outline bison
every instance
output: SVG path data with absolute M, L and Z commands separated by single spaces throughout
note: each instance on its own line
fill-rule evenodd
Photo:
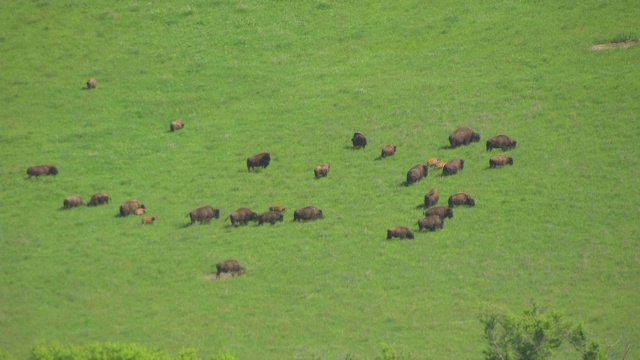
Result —
M 274 205 L 269 208 L 270 211 L 283 212 L 287 210 L 288 209 L 284 206 L 278 205 Z
M 95 206 L 104 204 L 108 204 L 111 200 L 109 194 L 105 193 L 96 193 L 91 197 L 90 202 L 86 205 L 89 206 Z
M 323 218 L 323 214 L 322 210 L 314 206 L 309 206 L 295 210 L 294 215 L 293 221 L 309 220 L 313 220 Z
M 66 209 L 73 207 L 79 206 L 83 204 L 83 202 L 82 198 L 78 195 L 73 195 L 64 199 L 63 203 L 63 207 Z
M 233 213 L 228 216 L 231 221 L 231 223 L 234 227 L 236 224 L 241 224 L 246 225 L 248 221 L 257 221 L 257 214 L 249 208 L 240 208 Z
M 446 218 L 453 218 L 453 213 L 452 209 L 445 206 L 437 206 L 429 209 L 425 211 L 425 216 L 428 217 L 433 215 L 437 215 L 438 216 L 444 220 Z
M 427 229 L 430 231 L 435 231 L 438 229 L 442 229 L 443 227 L 443 220 L 440 216 L 436 215 L 431 215 L 421 219 L 418 221 L 419 231 L 422 231 L 423 229 Z
M 513 165 L 513 159 L 507 155 L 505 154 L 499 154 L 501 155 L 497 155 L 490 158 L 490 168 L 495 168 L 499 166 L 509 165 Z
M 207 205 L 208 206 L 201 207 L 197 209 L 192 211 L 185 216 L 190 218 L 191 222 L 190 225 L 193 225 L 198 220 L 200 224 L 209 223 L 212 218 L 219 219 L 220 215 L 219 209 L 216 209 L 211 206 Z
M 274 211 L 271 211 L 260 214 L 257 219 L 258 223 L 258 225 L 262 225 L 264 222 L 268 222 L 272 225 L 274 225 L 277 221 L 282 222 L 284 217 L 282 213 L 280 212 Z
M 440 161 L 439 159 L 435 158 L 431 158 L 427 160 L 427 164 L 429 167 L 437 165 L 435 164 Z
M 449 138 L 449 142 L 451 146 L 451 148 L 455 148 L 461 145 L 467 145 L 472 142 L 480 142 L 480 134 L 475 132 L 471 129 L 467 127 L 461 127 L 456 130 L 450 134 Z
M 253 156 L 248 158 L 247 159 L 247 164 L 248 172 L 257 167 L 260 167 L 267 168 L 271 160 L 270 153 L 266 152 L 265 152 Z
M 136 210 L 140 208 L 145 209 L 146 209 L 144 205 L 142 204 L 137 200 L 129 200 L 121 205 L 120 208 L 120 216 L 123 217 L 136 212 Z
M 216 265 L 217 274 L 216 272 L 216 279 L 219 279 L 221 273 L 231 273 L 235 277 L 236 275 L 240 275 L 244 274 L 245 269 L 243 268 L 237 260 L 228 260 L 220 262 Z
M 135 209 L 135 215 L 139 216 L 144 214 L 145 212 L 146 214 L 146 209 L 141 207 L 142 208 Z
M 326 177 L 329 171 L 329 165 L 327 164 L 324 164 L 317 166 L 314 170 L 315 177 L 318 178 L 322 177 Z
M 173 132 L 184 128 L 184 124 L 179 118 L 178 120 L 172 121 L 170 124 L 170 131 Z
M 387 230 L 387 240 L 389 240 L 393 238 L 393 237 L 397 237 L 401 239 L 414 239 L 414 235 L 407 227 L 401 226 L 397 226 L 391 228 Z
M 151 224 L 155 223 L 156 219 L 157 219 L 156 216 L 150 216 L 142 218 L 142 224 Z
M 495 148 L 499 148 L 503 151 L 507 151 L 507 150 L 515 148 L 517 146 L 517 142 L 506 135 L 498 135 L 491 138 L 486 142 L 486 151 L 490 151 Z
M 30 178 L 33 176 L 37 177 L 41 175 L 56 175 L 58 174 L 58 170 L 55 166 L 49 165 L 41 165 L 37 166 L 33 166 L 28 168 L 27 170 L 28 178 Z
M 390 145 L 386 145 L 382 150 L 381 154 L 381 158 L 383 158 L 394 155 L 396 151 L 396 146 L 392 144 L 388 144 Z
M 97 79 L 93 78 L 90 78 L 86 83 L 87 89 L 95 89 L 97 85 Z
M 437 161 L 434 165 L 435 167 L 439 169 L 443 169 L 446 164 L 446 162 L 442 161 Z
M 351 140 L 352 140 L 353 147 L 357 149 L 363 148 L 364 149 L 366 147 L 367 141 L 366 137 L 362 134 L 358 132 L 355 132 Z
M 413 167 L 407 172 L 406 179 L 406 185 L 410 185 L 418 182 L 428 175 L 428 165 L 418 164 Z
M 462 159 L 454 159 L 449 161 L 444 165 L 443 170 L 443 175 L 451 175 L 456 174 L 460 169 L 461 171 L 464 167 L 464 160 Z
M 450 196 L 448 200 L 449 208 L 452 208 L 457 205 L 462 205 L 475 206 L 475 202 L 473 198 L 467 193 L 461 192 Z
M 437 189 L 436 188 L 432 188 L 427 194 L 425 194 L 424 200 L 424 204 L 426 208 L 432 207 L 433 206 L 437 204 L 439 200 L 439 194 Z

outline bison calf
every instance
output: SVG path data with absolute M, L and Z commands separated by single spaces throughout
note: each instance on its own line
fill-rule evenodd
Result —
M 462 205 L 475 206 L 475 202 L 473 198 L 467 193 L 460 192 L 450 196 L 448 200 L 449 207 L 452 208 L 457 205 Z
M 432 215 L 421 219 L 418 221 L 419 231 L 422 231 L 423 229 L 427 229 L 430 231 L 435 231 L 438 229 L 442 229 L 443 227 L 443 223 L 444 223 L 442 218 L 436 215 Z
M 309 206 L 295 210 L 293 220 L 294 222 L 304 220 L 313 220 L 323 218 L 323 214 L 322 210 L 314 206 Z
M 446 218 L 453 218 L 453 213 L 452 209 L 445 206 L 436 206 L 425 211 L 425 216 L 428 217 L 432 215 L 436 215 L 440 217 L 440 218 L 444 220 Z
M 237 260 L 227 260 L 216 264 L 216 279 L 220 279 L 220 274 L 225 273 L 231 273 L 235 277 L 236 275 L 240 275 L 244 274 L 244 269 Z
M 191 222 L 190 225 L 193 225 L 197 220 L 201 224 L 208 223 L 213 218 L 219 219 L 220 215 L 219 209 L 215 209 L 211 206 L 208 205 L 197 209 L 192 211 L 185 216 L 190 217 Z
M 256 168 L 257 167 L 261 167 L 266 169 L 269 164 L 271 159 L 270 154 L 271 153 L 266 152 L 265 153 L 261 153 L 248 158 L 247 159 L 247 165 L 248 171 L 252 171 L 251 170 Z
M 436 188 L 432 188 L 427 194 L 425 194 L 424 200 L 424 204 L 426 208 L 428 208 L 437 204 L 439 200 L 439 194 L 437 189 Z
M 383 158 L 394 155 L 396 151 L 396 146 L 392 144 L 388 144 L 390 145 L 386 145 L 382 150 L 381 154 L 381 158 Z
M 499 166 L 512 165 L 513 165 L 513 159 L 507 155 L 505 154 L 499 154 L 501 155 L 497 155 L 490 158 L 490 168 L 495 168 Z
M 272 206 L 268 209 L 271 211 L 283 212 L 287 210 L 287 208 L 283 206 L 277 205 L 273 205 L 275 206 Z
M 54 175 L 54 176 L 58 174 L 58 171 L 56 167 L 51 165 L 40 165 L 38 166 L 33 166 L 28 168 L 27 170 L 28 178 L 30 178 L 33 176 L 37 177 L 41 175 Z
M 480 142 L 480 134 L 475 132 L 471 129 L 467 127 L 461 127 L 450 134 L 449 139 L 450 144 L 451 148 L 455 148 L 461 145 L 467 145 L 472 142 Z
M 446 175 L 451 175 L 456 174 L 460 169 L 461 171 L 464 167 L 464 160 L 460 159 L 454 159 L 449 161 L 444 165 L 443 170 L 443 175 L 448 176 Z
M 272 225 L 279 221 L 279 222 L 283 222 L 283 218 L 284 218 L 283 214 L 280 212 L 274 211 L 270 211 L 268 212 L 260 214 L 257 218 L 258 224 L 258 225 L 262 225 L 264 222 L 268 222 Z
M 135 209 L 135 215 L 139 216 L 144 214 L 145 212 L 146 214 L 146 209 L 141 207 L 142 208 Z
M 314 173 L 316 178 L 325 177 L 328 175 L 329 169 L 329 165 L 327 164 L 323 164 L 318 166 L 314 169 Z
M 507 150 L 515 148 L 517 146 L 517 142 L 506 135 L 498 135 L 491 138 L 486 142 L 486 151 L 490 151 L 495 148 L 499 148 L 503 151 L 507 151 Z
M 148 216 L 150 217 L 146 217 L 142 218 L 142 224 L 151 224 L 155 223 L 156 219 L 157 219 L 156 216 Z
M 435 166 L 436 163 L 440 161 L 439 159 L 435 158 L 431 158 L 427 160 L 427 166 L 432 167 L 430 166 Z
M 355 132 L 351 140 L 354 147 L 354 148 L 358 149 L 362 148 L 364 149 L 366 147 L 367 141 L 366 137 L 361 133 L 357 132 Z
M 180 119 L 173 121 L 170 124 L 170 131 L 173 132 L 177 130 L 182 129 L 184 128 L 184 124 Z
M 97 79 L 93 78 L 90 78 L 86 83 L 87 89 L 95 89 L 97 85 Z
M 393 238 L 393 237 L 397 237 L 401 239 L 414 239 L 414 235 L 407 227 L 401 226 L 397 226 L 391 228 L 387 230 L 387 240 L 389 240 Z
M 109 194 L 105 193 L 96 193 L 91 197 L 90 202 L 86 205 L 89 206 L 95 206 L 104 204 L 108 204 L 110 200 L 110 198 Z
M 63 207 L 66 209 L 79 206 L 83 204 L 83 202 L 82 198 L 78 195 L 74 195 L 68 197 L 64 199 L 63 203 Z

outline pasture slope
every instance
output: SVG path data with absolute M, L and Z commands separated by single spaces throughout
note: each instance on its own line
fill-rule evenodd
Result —
M 404 348 L 418 359 L 480 359 L 484 345 L 476 306 L 487 301 L 520 312 L 531 300 L 585 323 L 594 336 L 608 343 L 631 341 L 633 358 L 640 356 L 640 303 L 639 183 L 640 46 L 593 52 L 591 46 L 618 38 L 637 39 L 639 9 L 633 1 L 528 2 L 320 1 L 132 1 L 36 0 L 18 2 L 0 1 L 0 205 L 0 348 L 23 358 L 37 341 L 77 344 L 109 341 L 139 344 L 173 351 L 192 346 L 205 355 L 227 351 L 241 359 L 374 358 L 383 342 Z M 467 191 L 477 200 L 474 208 L 458 207 L 440 232 L 417 234 L 424 193 L 435 186 L 441 193 L 441 205 L 454 192 Z M 433 171 L 416 186 L 402 186 L 408 169 L 433 157 L 466 159 L 464 171 L 446 178 Z M 232 228 L 225 217 L 240 206 L 263 212 L 276 203 L 289 207 L 282 224 Z M 491 170 L 485 140 L 502 132 L 518 140 L 513 166 Z M 59 210 L 65 197 L 78 193 L 85 199 L 102 190 L 113 196 L 110 205 Z M 135 198 L 144 203 L 157 223 L 142 226 L 139 217 L 116 218 L 119 203 Z M 207 281 L 217 261 L 237 258 L 247 269 L 245 276 Z M 483 134 L 480 143 L 448 150 L 448 133 L 466 125 Z M 209 204 L 221 210 L 221 219 L 185 228 L 187 212 Z M 309 205 L 324 209 L 325 220 L 293 224 L 293 209 Z M 407 225 L 417 233 L 414 241 L 385 241 L 387 227 Z M 245 158 L 264 151 L 272 153 L 271 166 L 248 173 Z M 59 175 L 26 180 L 27 166 L 55 164 Z M 349 139 L 356 130 L 369 137 L 366 149 L 353 150 Z M 321 163 L 331 164 L 328 177 L 315 180 L 312 170 Z M 378 160 L 383 145 L 397 144 L 395 156 Z M 168 123 L 182 118 L 186 128 L 172 133 Z M 99 79 L 95 90 L 82 90 L 90 76 Z

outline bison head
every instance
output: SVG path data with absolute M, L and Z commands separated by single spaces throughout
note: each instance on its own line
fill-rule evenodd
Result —
M 58 173 L 58 171 L 56 167 L 55 166 L 51 166 L 49 170 L 49 174 L 52 175 L 57 175 Z
M 473 132 L 475 133 L 472 134 L 471 141 L 474 142 L 479 142 L 481 137 L 482 136 L 478 133 Z

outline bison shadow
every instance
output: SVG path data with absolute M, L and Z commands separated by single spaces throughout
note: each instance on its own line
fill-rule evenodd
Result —
M 428 208 L 423 204 L 425 203 L 423 203 L 418 205 L 414 208 L 417 210 L 425 210 Z

